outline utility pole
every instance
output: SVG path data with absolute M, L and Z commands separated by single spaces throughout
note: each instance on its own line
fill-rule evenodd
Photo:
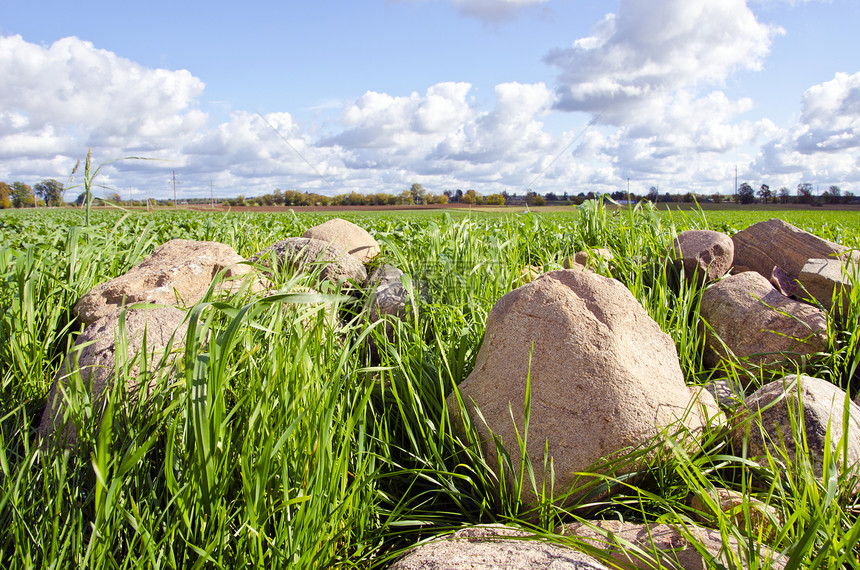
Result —
M 174 203 L 174 208 L 178 208 L 177 196 L 176 187 L 176 179 L 175 170 L 173 170 L 173 183 Z

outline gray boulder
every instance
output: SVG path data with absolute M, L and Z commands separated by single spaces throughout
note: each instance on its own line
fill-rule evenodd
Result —
M 175 239 L 157 247 L 145 260 L 124 274 L 94 288 L 78 301 L 74 309 L 80 321 L 87 325 L 97 320 L 118 313 L 122 307 L 141 302 L 170 305 L 180 305 L 191 306 L 201 299 L 211 285 L 213 278 L 224 269 L 226 277 L 242 276 L 252 272 L 252 267 L 239 263 L 245 260 L 230 247 L 221 243 Z
M 566 492 L 577 479 L 576 472 L 583 471 L 610 455 L 624 453 L 662 435 L 664 429 L 680 423 L 695 431 L 706 423 L 705 416 L 720 415 L 711 394 L 686 387 L 674 344 L 620 282 L 586 271 L 571 269 L 550 272 L 500 298 L 490 313 L 483 342 L 472 373 L 458 386 L 464 403 L 481 437 L 485 455 L 495 462 L 496 448 L 489 431 L 501 438 L 515 465 L 522 459 L 516 436 L 524 434 L 526 385 L 530 377 L 531 403 L 527 452 L 533 463 L 538 489 L 544 485 L 544 445 L 554 463 L 556 496 Z M 448 408 L 456 415 L 460 409 L 454 394 L 449 395 Z M 536 499 L 527 483 L 523 498 L 528 503 Z M 486 425 L 473 409 L 478 407 Z M 623 469 L 633 470 L 636 466 L 628 464 Z
M 707 230 L 690 230 L 682 232 L 674 239 L 672 252 L 673 258 L 683 269 L 687 280 L 702 283 L 718 279 L 726 274 L 731 267 L 734 257 L 734 244 L 731 238 L 723 233 Z
M 292 237 L 279 241 L 251 257 L 249 261 L 261 264 L 266 267 L 277 267 L 290 266 L 294 271 L 310 273 L 319 271 L 320 280 L 329 281 L 344 286 L 350 281 L 362 284 L 366 280 L 367 274 L 363 264 L 354 257 L 338 247 L 322 240 L 300 237 Z
M 797 450 L 795 443 L 799 435 L 792 426 L 792 417 L 796 426 L 802 426 L 809 452 L 809 459 L 816 474 L 820 476 L 823 472 L 823 461 L 825 450 L 825 435 L 830 427 L 830 451 L 841 465 L 841 451 L 838 445 L 844 434 L 847 440 L 847 461 L 849 468 L 860 460 L 860 408 L 853 402 L 848 402 L 847 435 L 843 429 L 843 416 L 845 409 L 846 393 L 831 383 L 821 379 L 803 375 L 789 375 L 783 379 L 766 384 L 746 399 L 742 414 L 736 418 L 736 424 L 732 431 L 732 439 L 738 454 L 746 438 L 749 458 L 762 459 L 768 450 L 772 456 L 779 460 L 783 446 L 790 462 L 796 462 Z
M 95 408 L 99 408 L 106 392 L 112 389 L 117 363 L 119 324 L 119 312 L 105 317 L 89 325 L 77 339 L 74 348 L 67 354 L 51 388 L 38 430 L 44 441 L 51 441 L 59 431 L 71 446 L 77 442 L 77 427 L 66 423 L 67 401 L 61 392 L 68 392 L 71 374 L 77 369 Z M 187 327 L 185 311 L 170 306 L 151 309 L 132 309 L 125 312 L 125 344 L 127 353 L 119 358 L 120 365 L 134 361 L 128 372 L 128 383 L 124 388 L 129 392 L 136 392 L 141 382 L 146 382 L 149 391 L 158 371 L 167 366 L 171 366 L 185 338 Z M 146 368 L 141 366 L 145 354 Z M 144 334 L 147 342 L 144 347 Z
M 602 563 L 572 548 L 542 540 L 524 540 L 529 534 L 519 530 L 499 525 L 485 527 L 470 527 L 462 529 L 447 537 L 423 543 L 410 551 L 390 566 L 388 570 L 462 570 L 466 569 L 489 570 L 607 570 Z
M 334 218 L 322 224 L 309 228 L 301 237 L 315 239 L 330 243 L 354 256 L 362 263 L 369 263 L 380 251 L 379 245 L 370 233 L 354 223 L 338 218 Z
M 383 264 L 376 268 L 367 278 L 365 284 L 366 287 L 377 287 L 394 283 L 399 283 L 403 274 L 402 270 L 394 266 Z
M 747 272 L 723 278 L 703 292 L 700 308 L 700 315 L 710 327 L 706 331 L 705 364 L 715 366 L 721 359 L 729 357 L 729 352 L 754 366 L 775 364 L 790 358 L 809 356 L 824 349 L 827 344 L 827 329 L 826 314 L 818 308 L 787 298 L 774 288 L 766 278 L 755 272 Z
M 795 294 L 802 298 L 810 298 L 815 300 L 828 310 L 832 309 L 834 299 L 836 299 L 840 309 L 841 314 L 845 315 L 847 312 L 854 281 L 857 277 L 857 265 L 840 259 L 810 259 L 802 267 L 797 279 L 800 291 Z

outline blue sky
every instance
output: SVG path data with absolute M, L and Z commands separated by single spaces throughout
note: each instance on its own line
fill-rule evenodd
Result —
M 176 171 L 181 196 L 208 196 L 211 182 L 217 195 L 259 195 L 281 187 L 325 193 L 401 191 L 417 181 L 432 191 L 475 188 L 479 193 L 611 191 L 627 187 L 643 193 L 652 185 L 669 192 L 732 192 L 736 166 L 742 181 L 794 189 L 800 181 L 860 193 L 860 3 L 852 0 L 425 0 L 208 3 L 186 2 L 108 3 L 0 2 L 0 180 L 31 183 L 50 177 L 66 182 L 74 163 L 92 146 L 96 162 L 131 155 L 162 159 L 157 161 L 121 161 L 104 170 L 104 180 L 125 197 L 172 197 L 172 171 Z

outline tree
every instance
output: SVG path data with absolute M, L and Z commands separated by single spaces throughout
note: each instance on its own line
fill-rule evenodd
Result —
M 808 204 L 812 203 L 812 199 L 813 187 L 811 183 L 800 183 L 797 187 L 797 196 L 799 202 Z
M 526 201 L 529 206 L 543 206 L 547 203 L 544 197 L 532 191 L 528 191 L 526 197 Z
M 421 184 L 413 183 L 409 191 L 412 198 L 413 204 L 424 204 L 426 196 L 426 191 Z
M 48 206 L 58 207 L 63 205 L 63 199 L 64 189 L 63 184 L 54 179 L 46 179 L 38 183 L 34 188 L 35 194 L 43 199 Z
M 752 187 L 748 183 L 744 182 L 738 189 L 737 197 L 736 200 L 740 203 L 745 204 L 749 204 L 754 203 L 755 199 L 755 193 Z
M 10 197 L 13 207 L 17 208 L 28 207 L 32 207 L 35 203 L 35 199 L 32 188 L 27 184 L 20 182 L 13 182 L 11 189 Z
M 467 204 L 474 204 L 478 201 L 478 197 L 476 192 L 472 189 L 469 189 L 461 198 L 461 202 Z
M 783 204 L 788 204 L 790 197 L 790 190 L 784 186 L 779 189 L 778 194 L 779 202 Z
M 650 202 L 655 203 L 658 201 L 659 195 L 659 189 L 655 186 L 651 186 L 646 196 L 646 197 Z
M 762 184 L 757 194 L 760 199 L 761 203 L 770 203 L 773 194 L 770 188 L 767 184 Z
M 841 200 L 841 189 L 835 185 L 831 185 L 828 190 L 823 193 L 822 197 L 826 203 L 839 203 Z
M 485 202 L 488 205 L 492 205 L 503 206 L 505 202 L 505 197 L 501 194 L 491 194 L 486 197 Z
M 12 204 L 10 198 L 11 193 L 11 189 L 8 184 L 4 182 L 0 182 L 0 209 L 6 209 L 11 208 Z

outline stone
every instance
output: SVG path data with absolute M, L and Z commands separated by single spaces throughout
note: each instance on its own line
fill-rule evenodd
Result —
M 730 237 L 720 232 L 705 230 L 690 230 L 682 232 L 674 239 L 672 251 L 673 259 L 682 266 L 687 280 L 702 283 L 718 279 L 726 274 L 731 267 L 734 257 L 734 243 Z
M 377 287 L 388 284 L 401 282 L 402 270 L 394 266 L 383 264 L 376 268 L 368 277 L 365 283 L 365 287 Z
M 722 378 L 710 382 L 704 385 L 704 389 L 712 395 L 720 408 L 728 412 L 732 412 L 743 403 L 743 390 L 730 379 Z
M 774 539 L 783 525 L 782 517 L 777 509 L 759 500 L 728 489 L 717 487 L 709 494 L 711 499 L 720 511 L 728 516 L 735 526 L 742 529 L 746 527 L 748 515 L 750 528 L 757 534 L 769 539 Z M 707 506 L 701 496 L 697 495 L 692 498 L 690 505 L 694 511 L 694 518 L 699 522 L 709 524 L 717 528 L 717 514 Z
M 538 490 L 544 485 L 544 444 L 554 463 L 556 496 L 564 494 L 577 479 L 575 473 L 587 470 L 610 455 L 624 453 L 662 435 L 664 429 L 681 421 L 690 431 L 702 428 L 709 416 L 720 416 L 712 395 L 686 387 L 675 345 L 620 282 L 588 271 L 572 269 L 549 272 L 500 298 L 489 314 L 484 339 L 471 375 L 458 386 L 464 403 L 481 436 L 483 449 L 490 462 L 497 462 L 495 445 L 487 428 L 501 438 L 515 465 L 522 461 L 516 432 L 523 433 L 527 379 L 530 375 L 531 403 L 527 452 L 533 463 Z M 454 394 L 449 395 L 448 408 L 456 415 L 460 410 Z M 529 484 L 525 486 L 524 501 L 529 502 L 535 499 Z M 477 406 L 488 426 L 472 410 Z M 628 463 L 624 466 L 629 472 L 637 467 Z
M 354 257 L 338 247 L 321 240 L 299 237 L 292 237 L 279 241 L 251 257 L 249 261 L 271 268 L 273 264 L 277 267 L 287 265 L 297 272 L 312 272 L 319 270 L 320 280 L 333 282 L 345 287 L 350 281 L 361 284 L 365 282 L 367 275 L 363 264 Z
M 69 380 L 76 359 L 81 379 L 88 388 L 89 397 L 95 408 L 99 408 L 106 392 L 112 388 L 117 362 L 117 340 L 120 312 L 102 318 L 86 327 L 75 343 L 75 347 L 67 354 L 50 390 L 38 430 L 44 441 L 52 441 L 57 432 L 62 432 L 67 444 L 74 445 L 77 441 L 77 427 L 63 421 L 67 406 L 60 389 L 66 390 L 69 386 Z M 169 365 L 172 359 L 165 363 L 160 360 L 166 350 L 178 350 L 184 341 L 187 328 L 186 311 L 171 307 L 161 307 L 150 309 L 130 309 L 126 311 L 125 321 L 127 357 L 119 359 L 121 364 L 141 355 L 145 349 L 148 368 L 141 370 L 141 360 L 135 361 L 128 374 L 129 384 L 125 387 L 127 392 L 134 393 L 138 388 L 142 377 L 150 383 L 146 390 L 150 390 L 155 380 L 155 376 L 163 364 Z M 145 331 L 147 344 L 143 345 Z
M 575 265 L 582 266 L 590 269 L 599 268 L 606 265 L 610 261 L 614 260 L 614 256 L 611 250 L 607 248 L 596 248 L 577 252 L 572 258 L 568 257 L 564 259 L 563 266 L 566 269 L 570 269 Z
M 124 306 L 142 302 L 155 304 L 192 306 L 202 298 L 209 288 L 214 277 L 224 269 L 226 278 L 242 276 L 252 272 L 253 268 L 240 262 L 246 261 L 230 247 L 221 243 L 176 239 L 158 246 L 145 260 L 124 274 L 96 287 L 79 299 L 74 310 L 80 321 L 87 325 L 107 316 L 118 313 Z
M 837 259 L 850 258 L 856 261 L 860 260 L 860 252 L 851 252 L 844 246 L 821 238 L 778 219 L 771 219 L 753 225 L 735 234 L 732 238 L 734 245 L 734 262 L 735 272 L 755 271 L 769 279 L 775 266 L 779 267 L 793 279 L 797 278 L 806 262 L 811 259 Z
M 469 527 L 459 530 L 447 537 L 424 543 L 412 549 L 390 566 L 388 570 L 461 570 L 465 569 L 484 570 L 606 570 L 606 565 L 578 551 L 563 545 L 542 540 L 523 540 L 531 534 L 519 530 L 499 525 L 485 527 Z
M 715 366 L 723 359 L 729 359 L 729 353 L 753 366 L 770 365 L 781 362 L 789 358 L 809 357 L 827 347 L 827 327 L 826 314 L 818 308 L 787 298 L 774 288 L 766 278 L 755 272 L 750 271 L 726 277 L 707 288 L 703 293 L 700 308 L 700 316 L 710 326 L 706 330 L 705 365 Z
M 679 528 L 666 524 L 645 524 L 615 521 L 590 521 L 566 524 L 555 532 L 562 534 L 577 537 L 597 548 L 605 549 L 617 563 L 644 569 L 656 568 L 655 564 L 634 556 L 626 544 L 632 544 L 652 556 L 659 556 L 660 568 L 692 570 L 706 570 L 715 567 L 713 561 L 705 558 Z M 747 561 L 748 551 L 734 536 L 729 535 L 725 544 L 719 531 L 688 524 L 684 527 L 688 535 L 705 548 L 709 555 L 729 568 L 745 568 L 754 566 Z M 758 546 L 756 550 L 761 558 L 755 568 L 785 569 L 788 559 L 764 546 Z M 727 549 L 732 555 L 728 556 Z
M 857 266 L 840 259 L 809 259 L 801 269 L 797 279 L 799 285 L 796 295 L 804 299 L 811 299 L 816 301 L 829 311 L 833 306 L 834 297 L 839 303 L 839 308 L 842 315 L 847 314 L 853 283 L 857 277 Z
M 775 459 L 782 458 L 782 445 L 790 463 L 797 462 L 796 436 L 792 424 L 792 416 L 796 426 L 802 425 L 809 452 L 809 459 L 815 474 L 820 477 L 823 472 L 823 460 L 825 452 L 825 436 L 829 426 L 831 435 L 830 450 L 839 466 L 843 462 L 839 442 L 845 434 L 847 442 L 847 463 L 850 469 L 860 460 L 860 407 L 853 402 L 848 402 L 847 435 L 843 429 L 843 418 L 847 393 L 828 381 L 804 375 L 790 375 L 781 380 L 773 381 L 761 387 L 746 399 L 742 414 L 737 416 L 731 437 L 738 455 L 746 438 L 748 457 L 759 460 L 765 457 L 768 450 Z
M 301 237 L 315 239 L 332 244 L 354 256 L 362 263 L 369 263 L 380 251 L 379 244 L 370 233 L 354 223 L 338 218 L 334 218 L 322 224 L 309 228 Z

